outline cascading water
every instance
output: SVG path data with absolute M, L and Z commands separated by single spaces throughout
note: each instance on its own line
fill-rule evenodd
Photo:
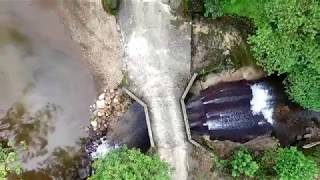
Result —
M 199 95 L 191 98 L 187 104 L 187 112 L 191 130 L 193 134 L 204 135 L 210 135 L 211 138 L 222 140 L 230 140 L 244 142 L 272 131 L 273 119 L 273 112 L 278 100 L 275 94 L 275 89 L 266 81 L 243 81 L 220 83 L 201 91 Z
M 92 141 L 91 147 L 89 151 L 90 157 L 93 160 L 99 158 L 99 157 L 104 155 L 112 150 L 119 148 L 120 146 L 117 144 L 111 143 L 113 142 L 106 137 L 103 137 L 99 139 L 93 142 Z

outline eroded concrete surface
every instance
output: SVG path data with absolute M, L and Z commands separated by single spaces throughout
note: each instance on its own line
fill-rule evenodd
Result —
M 125 68 L 128 74 L 129 86 L 130 90 L 145 101 L 149 109 L 151 125 L 156 147 L 161 157 L 170 163 L 174 169 L 173 178 L 181 180 L 187 179 L 188 173 L 188 166 L 187 162 L 188 154 L 188 144 L 179 100 L 187 83 L 190 78 L 191 50 L 190 44 L 191 38 L 191 29 L 190 24 L 183 19 L 173 16 L 169 5 L 162 1 L 156 0 L 127 0 L 122 2 L 118 18 L 122 33 L 125 46 Z

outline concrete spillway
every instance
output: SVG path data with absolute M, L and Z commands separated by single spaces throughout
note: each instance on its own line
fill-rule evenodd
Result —
M 144 100 L 149 108 L 150 120 L 154 142 L 161 158 L 165 159 L 174 168 L 173 179 L 177 179 L 182 180 L 187 178 L 187 171 L 188 146 L 182 114 L 179 100 L 190 76 L 191 52 L 190 42 L 191 40 L 191 28 L 189 23 L 173 15 L 169 5 L 158 0 L 127 0 L 122 2 L 118 18 L 122 33 L 125 46 L 125 64 L 130 84 L 129 89 L 135 94 Z
M 258 136 L 266 134 L 272 131 L 272 127 L 274 122 L 273 113 L 277 104 L 284 103 L 278 101 L 282 98 L 276 93 L 276 89 L 266 80 L 256 81 L 251 81 L 241 80 L 243 81 L 227 82 L 223 82 L 201 91 L 199 95 L 191 98 L 187 104 L 187 112 L 191 130 L 193 134 L 204 135 L 209 135 L 213 139 L 238 141 L 239 142 L 245 142 Z

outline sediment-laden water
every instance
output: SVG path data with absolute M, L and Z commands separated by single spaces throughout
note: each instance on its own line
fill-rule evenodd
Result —
M 88 125 L 89 114 L 88 107 L 93 102 L 95 95 L 95 87 L 92 75 L 86 65 L 82 60 L 78 48 L 71 40 L 66 32 L 52 3 L 45 3 L 48 1 L 0 1 L 0 139 L 16 141 L 16 148 L 20 153 L 25 171 L 22 178 L 26 180 L 64 179 L 73 178 L 79 161 L 80 138 L 88 136 L 84 129 Z M 20 142 L 24 142 L 27 146 L 26 151 L 21 147 Z

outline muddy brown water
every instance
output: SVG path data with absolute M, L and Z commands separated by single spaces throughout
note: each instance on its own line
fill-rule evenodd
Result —
M 93 102 L 95 95 L 95 86 L 93 78 L 86 64 L 81 58 L 79 50 L 69 37 L 61 21 L 53 3 L 44 3 L 40 1 L 5 1 L 0 1 L 0 136 L 1 140 L 12 140 L 16 142 L 16 148 L 22 159 L 25 172 L 21 177 L 26 180 L 65 179 L 71 179 L 71 175 L 75 168 L 80 148 L 80 139 L 87 136 L 84 129 L 88 124 L 89 114 L 88 107 Z M 25 151 L 19 143 L 24 141 L 28 147 Z

